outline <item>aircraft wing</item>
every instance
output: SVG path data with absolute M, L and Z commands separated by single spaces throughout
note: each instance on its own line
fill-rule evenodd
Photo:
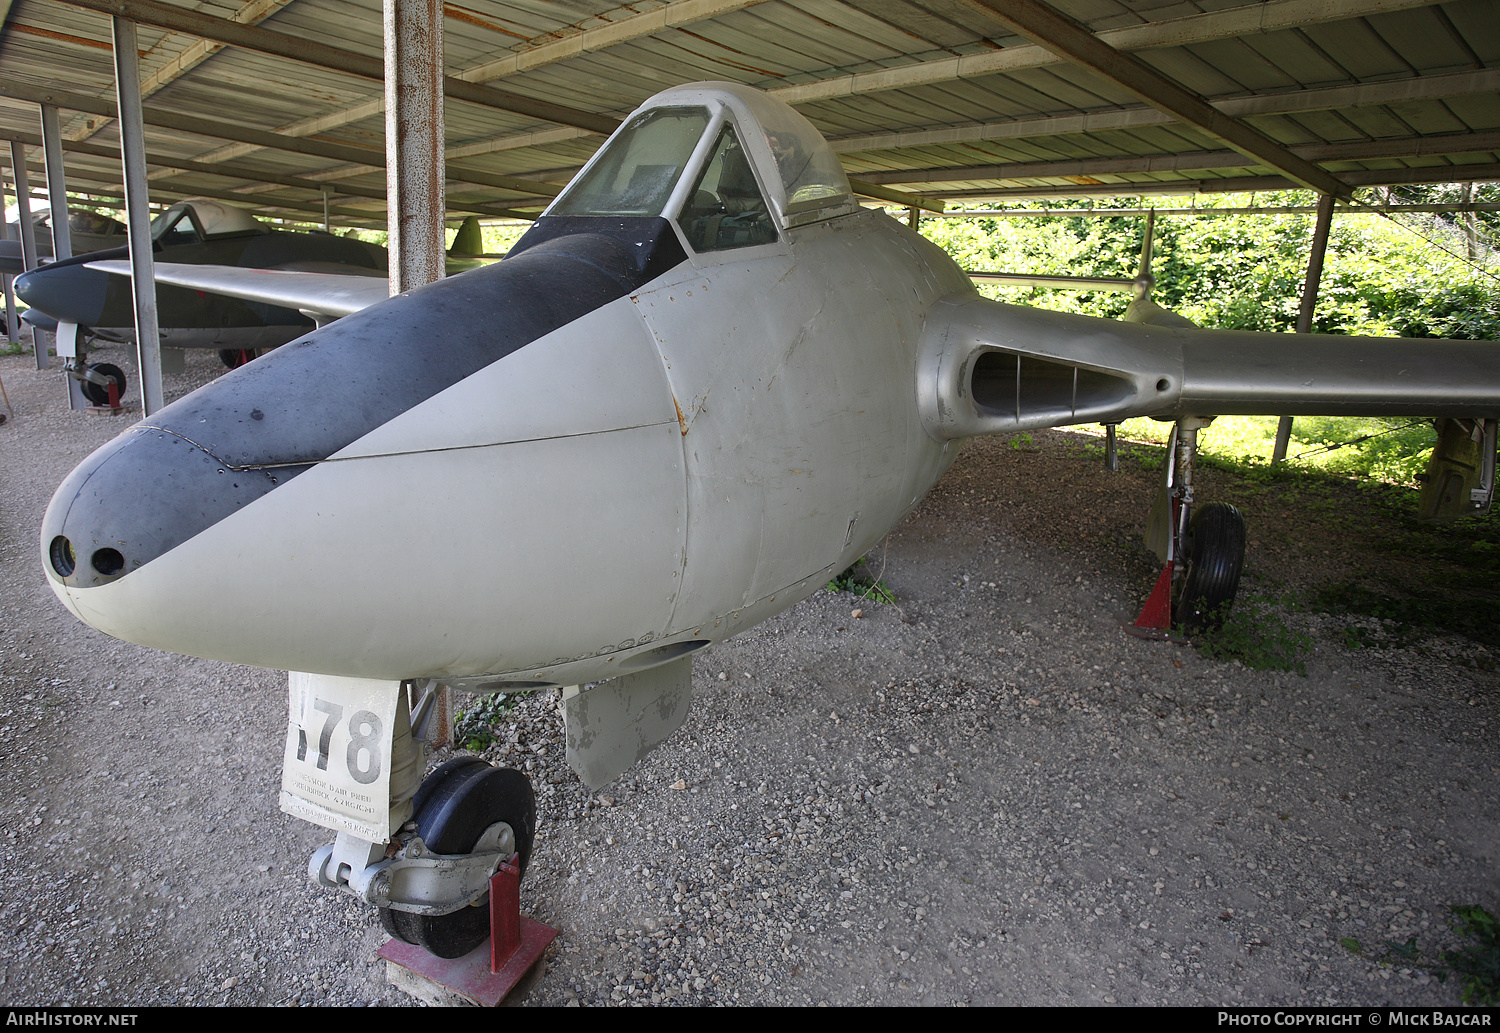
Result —
M 349 315 L 388 297 L 388 282 L 385 276 L 171 263 L 157 263 L 154 274 L 158 282 L 298 310 L 330 319 Z M 130 276 L 130 262 L 122 260 L 103 260 L 88 263 L 89 267 L 119 275 Z
M 929 314 L 919 365 L 918 398 L 923 422 L 936 437 L 947 438 L 1083 423 L 1112 423 L 1136 416 L 1337 415 L 1500 418 L 1500 346 L 1496 342 L 1263 333 L 1110 320 L 1002 304 L 964 293 L 940 301 Z

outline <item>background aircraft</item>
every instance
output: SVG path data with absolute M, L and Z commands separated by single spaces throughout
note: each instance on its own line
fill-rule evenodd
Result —
M 274 230 L 242 209 L 209 199 L 190 199 L 171 206 L 151 222 L 156 257 L 160 263 L 221 266 L 238 269 L 316 270 L 369 280 L 384 295 L 387 256 L 384 247 L 319 231 L 298 232 Z M 253 298 L 243 299 L 194 287 L 175 287 L 158 277 L 158 318 L 163 346 L 215 348 L 227 367 L 235 369 L 261 352 L 299 337 L 315 324 L 303 311 Z M 135 339 L 133 303 L 128 279 L 101 272 L 96 263 L 117 258 L 128 276 L 128 250 L 122 245 L 43 265 L 16 278 L 15 295 L 29 307 L 21 317 L 39 329 L 55 332 L 60 322 L 79 325 L 83 345 L 95 338 L 117 343 Z M 486 263 L 478 220 L 470 216 L 461 226 L 446 260 L 450 274 Z M 83 388 L 95 404 L 104 404 L 103 387 L 86 381 Z M 99 367 L 125 391 L 124 374 L 116 366 Z
M 274 230 L 242 209 L 213 200 L 191 199 L 173 205 L 151 221 L 156 255 L 162 261 L 261 268 L 335 269 L 382 277 L 386 269 L 384 248 L 327 233 Z M 179 288 L 158 286 L 158 318 L 164 347 L 216 347 L 232 366 L 257 349 L 275 347 L 305 333 L 314 323 L 297 311 Z M 115 341 L 134 339 L 134 312 L 129 282 L 88 267 L 96 258 L 129 257 L 124 248 L 114 248 L 115 254 L 90 252 L 41 266 L 16 278 L 15 295 L 31 309 L 27 322 L 54 331 L 58 322 L 76 323 L 88 335 Z
M 87 209 L 70 209 L 69 220 L 70 239 L 76 253 L 90 252 L 122 246 L 126 243 L 126 228 L 122 222 Z M 19 237 L 19 208 L 12 205 L 6 212 L 9 236 L 0 243 L 0 272 L 18 274 L 25 271 Z M 50 208 L 33 208 L 31 215 L 34 228 L 34 240 L 38 257 L 50 259 L 52 255 L 52 237 Z
M 172 404 L 94 453 L 58 488 L 41 530 L 42 560 L 54 592 L 77 616 L 106 633 L 156 648 L 293 671 L 281 806 L 337 832 L 309 871 L 379 907 L 391 933 L 449 957 L 484 940 L 486 875 L 514 850 L 524 865 L 534 836 L 535 808 L 525 779 L 469 758 L 441 767 L 419 785 L 426 686 L 437 683 L 482 693 L 562 686 L 569 762 L 591 786 L 606 783 L 674 731 L 687 712 L 692 654 L 799 602 L 866 553 L 917 504 L 972 435 L 1155 415 L 1179 426 L 1158 512 L 1166 584 L 1184 585 L 1178 616 L 1199 621 L 1234 597 L 1245 528 L 1232 506 L 1193 506 L 1191 471 L 1196 430 L 1223 413 L 1423 415 L 1462 421 L 1492 459 L 1500 404 L 1500 356 L 1489 342 L 1384 340 L 1202 330 L 1142 305 L 1129 323 L 994 304 L 938 247 L 881 213 L 860 209 L 828 143 L 792 108 L 746 87 L 714 83 L 677 87 L 651 98 L 610 138 L 504 261 L 367 306 L 345 278 L 254 271 L 243 290 L 344 317 Z M 244 273 L 200 266 L 206 291 Z M 1460 501 L 1486 504 L 1492 476 Z

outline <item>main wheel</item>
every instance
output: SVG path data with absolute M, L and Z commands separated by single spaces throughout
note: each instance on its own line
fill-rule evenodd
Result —
M 125 374 L 119 367 L 108 363 L 101 363 L 88 366 L 91 370 L 100 374 L 113 381 L 117 388 L 117 397 L 123 399 L 127 382 Z M 109 402 L 108 387 L 85 380 L 80 382 L 81 390 L 90 403 L 96 406 L 106 406 Z
M 1201 507 L 1192 517 L 1185 551 L 1188 557 L 1188 566 L 1182 584 L 1174 616 L 1176 623 L 1193 632 L 1221 626 L 1234 599 L 1243 568 L 1246 540 L 1246 530 L 1243 516 L 1234 506 L 1223 503 L 1210 503 Z
M 414 799 L 418 833 L 430 851 L 442 854 L 463 854 L 471 852 L 486 829 L 498 822 L 508 823 L 513 830 L 519 868 L 524 876 L 534 842 L 536 823 L 535 797 L 529 781 L 519 770 L 499 768 L 472 757 L 451 760 L 434 771 L 423 783 Z M 423 948 L 438 957 L 458 958 L 477 948 L 490 934 L 488 897 L 448 915 L 431 916 L 385 908 L 380 909 L 382 925 L 390 935 Z

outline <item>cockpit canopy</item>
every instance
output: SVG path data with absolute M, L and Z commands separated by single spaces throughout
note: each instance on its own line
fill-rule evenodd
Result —
M 660 216 L 676 219 L 691 247 L 700 252 L 773 242 L 779 230 L 834 217 L 857 208 L 846 177 L 834 152 L 810 122 L 787 105 L 757 90 L 729 83 L 697 83 L 666 90 L 649 99 L 606 143 L 547 211 L 547 215 Z
M 199 243 L 208 238 L 236 234 L 269 232 L 266 226 L 247 211 L 218 201 L 201 198 L 191 198 L 172 205 L 151 221 L 151 235 L 154 240 L 164 245 Z

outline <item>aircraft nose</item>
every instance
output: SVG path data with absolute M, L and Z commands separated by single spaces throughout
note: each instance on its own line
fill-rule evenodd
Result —
M 166 552 L 273 489 L 286 473 L 271 469 L 235 469 L 181 435 L 155 428 L 138 428 L 127 432 L 89 456 L 61 485 L 49 505 L 40 530 L 44 567 L 54 581 L 69 588 L 89 588 L 115 581 Z
M 17 277 L 13 283 L 15 295 L 28 306 L 60 320 L 86 325 L 98 324 L 103 311 L 109 286 L 109 274 L 67 260 L 40 267 Z

